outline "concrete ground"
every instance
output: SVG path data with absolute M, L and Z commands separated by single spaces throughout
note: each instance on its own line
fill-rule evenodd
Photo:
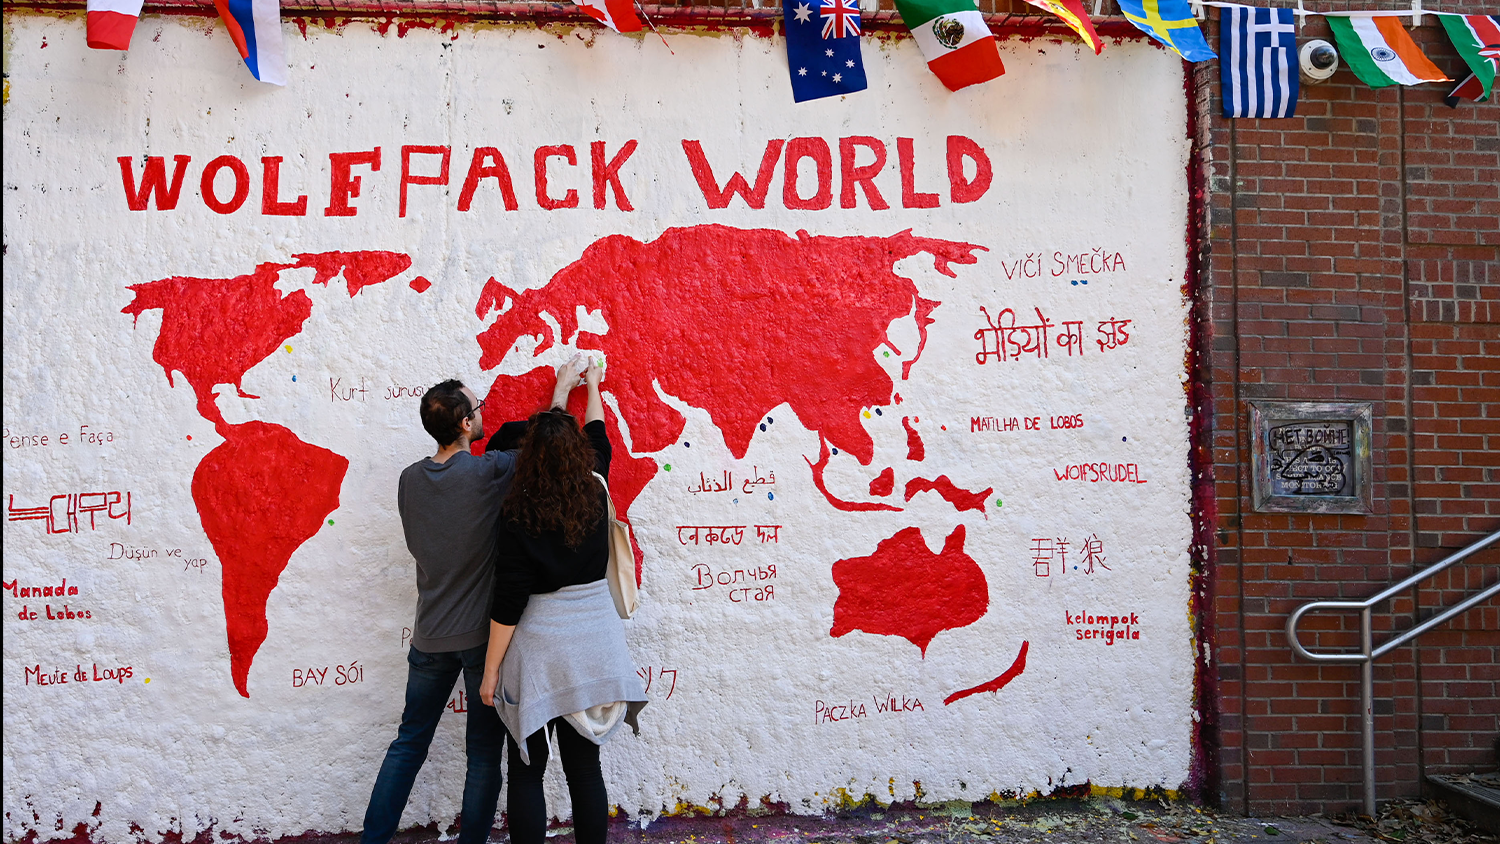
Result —
M 733 812 L 726 816 L 661 817 L 643 829 L 634 824 L 616 823 L 610 829 L 610 844 L 1024 844 L 1031 841 L 1064 844 L 1376 844 L 1381 841 L 1408 844 L 1493 844 L 1498 840 L 1448 814 L 1442 804 L 1398 800 L 1382 808 L 1380 819 L 1308 817 L 1244 817 L 1180 803 L 1090 798 L 1040 800 L 1022 804 L 962 804 L 905 809 L 863 809 L 822 817 Z M 398 836 L 397 844 L 433 844 L 454 839 L 430 829 L 409 831 Z M 549 835 L 549 844 L 572 844 L 571 830 L 563 826 Z M 345 836 L 301 839 L 322 844 L 345 844 Z M 491 842 L 508 842 L 508 837 L 497 831 Z

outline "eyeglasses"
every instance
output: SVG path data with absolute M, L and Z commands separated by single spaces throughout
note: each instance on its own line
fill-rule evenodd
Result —
M 465 418 L 469 418 L 482 410 L 485 404 L 485 400 L 481 399 L 471 410 Z

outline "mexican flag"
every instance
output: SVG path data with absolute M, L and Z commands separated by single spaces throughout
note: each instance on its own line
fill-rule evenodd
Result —
M 1395 16 L 1354 15 L 1350 16 L 1329 16 L 1327 20 L 1333 32 L 1340 53 L 1358 78 L 1374 89 L 1396 84 L 1410 85 L 1449 80 L 1421 51 Z
M 1500 20 L 1497 16 L 1442 14 L 1440 19 L 1454 45 L 1482 87 L 1483 95 L 1472 99 L 1486 100 L 1491 94 L 1500 58 Z
M 949 90 L 953 91 L 998 77 L 1004 73 L 995 37 L 990 32 L 973 0 L 896 0 L 897 9 L 916 40 L 929 67 Z

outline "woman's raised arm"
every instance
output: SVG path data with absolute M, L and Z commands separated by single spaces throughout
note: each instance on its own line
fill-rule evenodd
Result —
M 587 386 L 588 395 L 584 423 L 604 420 L 603 406 L 599 386 L 604 374 L 604 361 L 590 356 L 584 376 L 584 380 Z

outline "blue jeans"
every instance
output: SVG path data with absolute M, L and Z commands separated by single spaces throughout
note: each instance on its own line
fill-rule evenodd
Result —
M 484 844 L 493 826 L 502 779 L 501 763 L 506 733 L 495 709 L 482 703 L 479 696 L 487 644 L 461 651 L 430 654 L 411 647 L 408 657 L 409 668 L 404 711 L 396 739 L 390 744 L 375 783 L 365 818 L 361 844 L 387 844 L 395 833 L 418 771 L 425 761 L 433 734 L 460 673 L 464 676 L 468 710 L 466 734 L 467 771 L 463 796 L 458 844 Z

